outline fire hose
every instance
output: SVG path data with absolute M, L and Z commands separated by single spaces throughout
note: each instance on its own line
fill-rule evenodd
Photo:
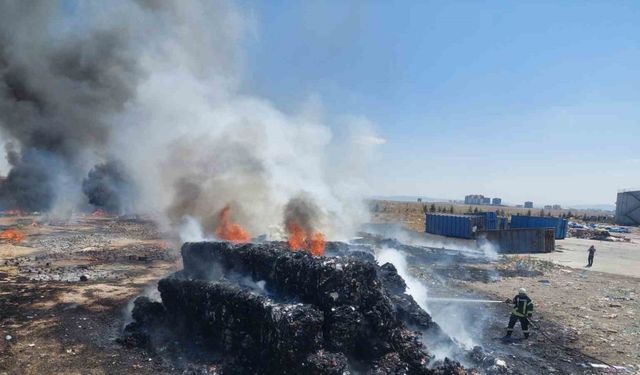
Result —
M 578 349 L 572 348 L 558 342 L 552 338 L 537 324 L 529 318 L 525 318 L 530 324 L 546 338 L 546 340 L 560 348 L 569 351 L 579 352 L 576 354 L 578 354 L 588 358 L 601 363 L 613 369 L 617 368 L 601 359 L 600 359 L 584 353 L 578 351 Z
M 503 301 L 494 300 L 476 299 L 454 298 L 435 298 L 431 297 L 426 299 L 429 301 L 449 302 L 453 302 L 480 303 L 501 303 L 509 301 L 511 300 Z M 537 324 L 529 318 L 525 318 L 530 324 L 546 338 L 546 340 L 558 347 L 565 350 L 577 352 L 579 350 L 572 348 L 568 347 L 563 344 L 558 342 L 551 337 Z M 616 368 L 612 365 L 606 362 L 605 361 L 582 352 L 576 353 L 592 360 L 603 364 L 615 370 Z

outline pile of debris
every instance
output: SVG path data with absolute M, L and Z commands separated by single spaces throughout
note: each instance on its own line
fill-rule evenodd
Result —
M 152 350 L 178 338 L 197 343 L 221 355 L 222 374 L 263 373 L 268 374 L 347 374 L 355 372 L 367 374 L 472 374 L 456 362 L 448 360 L 435 364 L 421 335 L 429 336 L 428 342 L 452 342 L 406 292 L 406 285 L 392 264 L 377 265 L 367 248 L 350 249 L 347 244 L 327 243 L 327 253 L 341 256 L 314 257 L 304 252 L 291 252 L 284 243 L 246 244 L 241 245 L 224 242 L 184 243 L 182 250 L 184 269 L 159 281 L 158 288 L 163 302 L 153 302 L 145 297 L 136 298 L 132 315 L 135 321 L 125 328 L 123 342 Z
M 630 239 L 626 237 L 618 235 L 619 236 L 612 236 L 608 230 L 596 228 L 570 228 L 569 231 L 569 236 L 572 237 L 586 239 L 605 241 L 620 242 L 630 242 Z

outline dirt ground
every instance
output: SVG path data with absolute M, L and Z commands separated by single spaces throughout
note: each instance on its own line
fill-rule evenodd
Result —
M 129 373 L 152 374 L 173 372 L 171 366 L 156 359 L 151 359 L 142 351 L 122 348 L 116 341 L 127 318 L 127 307 L 132 298 L 148 289 L 152 289 L 155 281 L 176 268 L 176 252 L 162 240 L 160 234 L 152 223 L 144 220 L 112 220 L 108 218 L 77 217 L 71 223 L 39 222 L 39 217 L 5 217 L 0 219 L 0 229 L 17 228 L 26 235 L 24 241 L 13 244 L 4 240 L 0 246 L 0 374 L 116 374 Z
M 619 373 L 640 373 L 640 228 L 627 235 L 631 242 L 613 242 L 570 238 L 556 242 L 556 252 L 545 254 L 519 255 L 502 256 L 498 261 L 483 265 L 448 265 L 440 270 L 434 270 L 433 266 L 414 265 L 412 271 L 431 285 L 430 291 L 448 296 L 452 293 L 463 292 L 482 298 L 501 300 L 514 297 L 519 287 L 525 287 L 537 306 L 534 318 L 543 329 L 534 333 L 534 339 L 527 343 L 531 352 L 536 352 L 541 356 L 555 356 L 553 352 L 544 353 L 546 347 L 569 354 L 562 361 L 597 363 L 579 353 L 595 357 L 613 365 L 626 367 L 628 371 Z M 448 239 L 422 234 L 424 222 L 420 215 L 408 207 L 404 210 L 400 209 L 406 203 L 398 203 L 393 211 L 373 216 L 377 223 L 399 223 L 406 228 L 413 230 L 416 236 L 424 236 L 424 243 L 434 243 L 437 248 Z M 504 333 L 508 312 L 503 306 L 489 304 L 480 306 L 483 310 L 492 311 L 492 316 L 502 313 L 505 321 L 493 321 L 485 322 L 497 336 Z M 593 268 L 586 268 L 587 250 L 593 244 L 597 250 Z M 563 345 L 558 346 L 549 342 L 542 332 L 552 335 Z M 431 276 L 435 271 L 442 276 L 435 279 Z M 586 373 L 586 372 L 560 372 L 558 373 Z
M 640 369 L 640 322 L 638 318 L 640 307 L 638 283 L 639 279 L 554 265 L 545 269 L 542 275 L 529 277 L 500 277 L 494 282 L 464 282 L 469 288 L 482 294 L 497 299 L 513 298 L 517 293 L 518 288 L 525 287 L 536 306 L 535 320 L 544 322 L 549 321 L 560 325 L 564 331 L 561 338 L 563 344 L 614 365 Z M 508 257 L 502 263 L 522 261 L 530 264 L 533 269 L 539 268 L 539 261 L 534 259 L 519 259 L 515 257 Z M 540 346 L 548 343 L 538 331 L 537 336 Z
M 0 230 L 17 228 L 26 236 L 20 243 L 1 241 L 0 247 L 0 374 L 181 374 L 185 369 L 170 361 L 137 349 L 124 348 L 117 341 L 128 318 L 128 306 L 135 296 L 153 291 L 157 280 L 179 267 L 176 245 L 163 241 L 170 236 L 159 232 L 152 222 L 141 219 L 117 219 L 79 216 L 66 223 L 35 217 L 0 217 Z M 519 366 L 523 373 L 590 374 L 603 373 L 589 367 L 590 360 L 585 354 L 634 371 L 640 370 L 639 278 L 633 262 L 638 262 L 637 240 L 624 244 L 572 239 L 558 243 L 560 252 L 535 256 L 509 256 L 495 262 L 440 263 L 418 257 L 409 262 L 412 273 L 426 283 L 432 296 L 458 296 L 502 300 L 513 297 L 518 287 L 525 286 L 536 304 L 535 319 L 556 344 L 551 343 L 541 331 L 534 331 L 532 340 L 505 345 L 495 339 L 503 335 L 509 308 L 506 304 L 455 305 L 433 304 L 430 309 L 436 321 L 448 321 L 450 331 L 470 320 L 469 340 L 502 358 L 511 366 Z M 586 249 L 593 242 L 598 250 L 593 269 L 583 269 Z M 458 241 L 438 241 L 438 247 L 457 246 Z M 603 272 L 619 270 L 626 275 Z M 419 237 L 423 233 L 411 232 Z

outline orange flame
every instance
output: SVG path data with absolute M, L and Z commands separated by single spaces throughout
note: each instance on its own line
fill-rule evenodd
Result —
M 218 216 L 218 225 L 215 231 L 215 233 L 218 238 L 236 243 L 245 243 L 250 241 L 250 237 L 249 233 L 242 228 L 239 224 L 231 222 L 230 213 L 230 206 L 226 205 L 220 212 Z
M 289 223 L 287 226 L 287 230 L 289 233 L 288 243 L 291 250 L 296 251 L 304 249 L 305 240 L 305 236 L 306 238 L 305 232 L 301 227 L 294 223 Z
M 92 218 L 93 217 L 104 217 L 106 216 L 106 212 L 103 209 L 99 208 L 95 210 L 91 213 Z
M 0 238 L 1 240 L 5 240 L 12 243 L 16 243 L 21 242 L 24 238 L 25 237 L 23 233 L 16 229 L 11 228 L 13 229 L 8 229 L 1 232 L 0 233 Z
M 306 250 L 315 256 L 322 256 L 324 253 L 325 244 L 326 242 L 324 234 L 319 232 L 307 233 L 302 227 L 295 223 L 288 223 L 286 226 L 289 233 L 288 244 L 292 251 Z

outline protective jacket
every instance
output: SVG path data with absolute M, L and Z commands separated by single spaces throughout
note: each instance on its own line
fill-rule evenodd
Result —
M 534 309 L 533 303 L 529 297 L 525 294 L 518 294 L 513 300 L 514 307 L 512 311 L 512 314 L 519 317 L 531 317 Z

